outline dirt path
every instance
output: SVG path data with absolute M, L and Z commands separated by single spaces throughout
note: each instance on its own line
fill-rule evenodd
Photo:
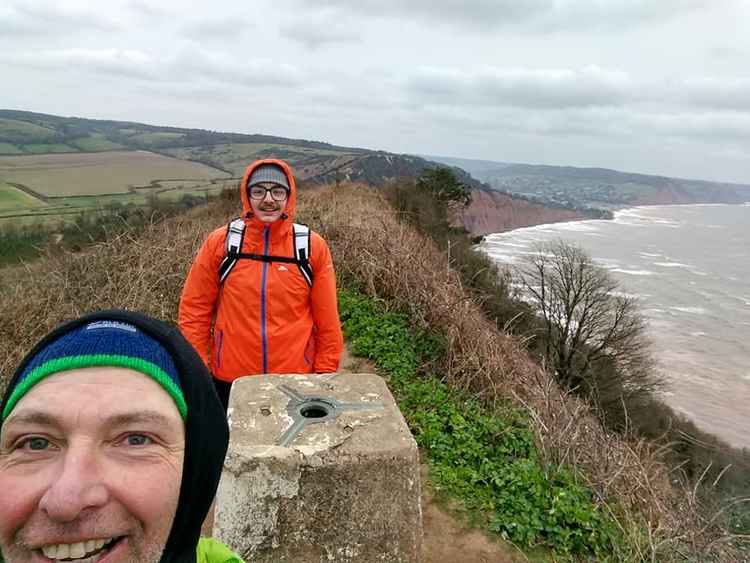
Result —
M 424 542 L 424 563 L 521 563 L 529 560 L 511 545 L 490 538 L 482 532 L 469 526 L 459 518 L 438 504 L 435 499 L 429 478 L 427 466 L 423 464 L 421 468 L 422 482 L 422 499 Z M 340 373 L 377 373 L 375 368 L 369 361 L 354 357 L 345 349 L 341 359 Z

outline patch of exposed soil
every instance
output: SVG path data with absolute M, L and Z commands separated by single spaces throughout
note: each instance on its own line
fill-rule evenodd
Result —
M 490 538 L 482 532 L 473 528 L 436 502 L 429 480 L 426 466 L 422 465 L 422 500 L 424 537 L 423 556 L 424 563 L 521 563 L 529 560 L 525 556 L 511 545 Z

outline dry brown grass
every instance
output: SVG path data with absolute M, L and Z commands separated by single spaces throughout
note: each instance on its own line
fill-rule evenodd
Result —
M 548 462 L 569 464 L 594 491 L 602 505 L 610 509 L 632 542 L 639 561 L 687 560 L 678 556 L 681 551 L 704 554 L 700 560 L 739 561 L 729 549 L 726 534 L 701 517 L 694 491 L 672 483 L 672 476 L 654 446 L 605 432 L 586 404 L 560 390 L 546 371 L 531 360 L 519 343 L 486 319 L 453 270 L 448 257 L 423 236 L 401 223 L 381 195 L 361 185 L 319 189 L 304 193 L 299 206 L 300 217 L 329 240 L 339 276 L 355 280 L 372 295 L 389 298 L 410 312 L 414 321 L 445 336 L 448 352 L 441 374 L 449 384 L 470 391 L 488 403 L 504 399 L 526 408 L 532 419 L 542 453 Z M 121 236 L 76 254 L 53 253 L 29 266 L 0 271 L 0 373 L 7 377 L 29 347 L 57 323 L 92 310 L 115 307 L 138 310 L 174 322 L 182 284 L 195 251 L 208 232 L 238 213 L 238 205 L 221 202 L 150 227 L 139 239 Z
M 237 213 L 237 209 L 229 208 L 225 203 L 201 208 L 152 226 L 141 237 L 135 238 L 126 234 L 115 237 L 76 253 L 53 249 L 43 258 L 28 265 L 0 270 L 0 373 L 7 378 L 25 353 L 35 342 L 60 322 L 77 317 L 86 312 L 115 307 L 140 311 L 168 321 L 175 321 L 181 289 L 194 253 L 208 232 Z M 6 383 L 0 379 L 0 389 Z

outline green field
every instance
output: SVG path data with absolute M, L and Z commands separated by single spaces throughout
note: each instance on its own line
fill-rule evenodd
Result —
M 32 154 L 68 153 L 73 153 L 78 152 L 77 149 L 66 144 L 56 143 L 47 144 L 45 143 L 35 143 L 33 144 L 25 144 L 23 147 L 25 152 Z
M 10 143 L 0 142 L 0 154 L 8 154 L 12 155 L 17 154 L 22 154 L 22 151 L 16 146 Z
M 0 232 L 6 227 L 20 227 L 37 224 L 46 224 L 71 223 L 81 212 L 93 212 L 103 210 L 113 210 L 130 205 L 143 206 L 149 203 L 150 197 L 155 197 L 160 201 L 178 201 L 188 195 L 202 198 L 211 195 L 216 195 L 225 187 L 235 186 L 236 181 L 219 181 L 214 183 L 205 183 L 191 187 L 176 187 L 161 189 L 139 190 L 133 193 L 92 196 L 59 197 L 51 198 L 48 205 L 35 199 L 29 206 L 6 207 L 3 201 L 4 192 L 0 190 Z
M 144 151 L 115 151 L 103 153 L 88 153 L 29 156 L 0 156 L 0 181 L 22 184 L 45 196 L 66 196 L 126 193 L 140 186 L 149 186 L 158 180 L 207 181 L 228 177 L 226 173 L 199 163 L 185 161 Z
M 0 118 L 0 136 L 5 137 L 12 137 L 17 143 L 26 143 L 43 142 L 52 139 L 55 134 L 54 130 L 34 124 L 17 120 Z
M 117 151 L 102 153 L 5 157 L 0 157 L 0 225 L 25 225 L 40 221 L 48 222 L 71 219 L 79 212 L 130 205 L 146 205 L 151 197 L 169 201 L 176 201 L 187 195 L 201 197 L 221 191 L 224 187 L 236 184 L 236 180 L 228 180 L 229 174 L 199 163 L 184 161 L 144 151 Z M 46 203 L 12 186 L 8 182 L 26 186 L 47 199 Z
M 171 142 L 183 138 L 184 134 L 180 133 L 162 132 L 150 132 L 146 133 L 141 133 L 130 137 L 129 140 L 135 142 L 155 147 L 165 143 Z
M 283 144 L 261 143 L 233 143 L 168 149 L 164 151 L 180 159 L 190 159 L 208 163 L 229 171 L 236 177 L 241 176 L 248 164 L 257 159 L 264 158 L 281 158 L 290 163 L 297 173 L 304 166 L 316 160 L 350 154 L 344 151 L 314 148 Z
M 78 139 L 70 142 L 70 145 L 84 152 L 96 152 L 116 150 L 125 148 L 123 146 L 108 140 L 100 134 L 92 134 L 91 136 Z
M 30 195 L 15 187 L 5 183 L 0 182 L 0 214 L 10 211 L 16 211 L 26 209 L 34 209 L 45 205 L 44 202 Z

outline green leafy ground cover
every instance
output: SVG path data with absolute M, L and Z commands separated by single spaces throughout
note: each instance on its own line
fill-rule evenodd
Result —
M 623 540 L 616 526 L 592 500 L 591 492 L 576 482 L 571 472 L 561 467 L 545 467 L 538 458 L 530 425 L 523 412 L 507 404 L 491 411 L 469 397 L 449 387 L 424 368 L 439 356 L 442 348 L 439 338 L 411 331 L 408 318 L 351 289 L 344 289 L 339 294 L 340 314 L 344 333 L 354 354 L 372 360 L 385 375 L 417 442 L 429 461 L 431 478 L 439 489 L 461 501 L 471 515 L 483 527 L 523 547 L 547 546 L 559 555 L 593 557 L 602 562 L 615 552 L 621 552 Z

